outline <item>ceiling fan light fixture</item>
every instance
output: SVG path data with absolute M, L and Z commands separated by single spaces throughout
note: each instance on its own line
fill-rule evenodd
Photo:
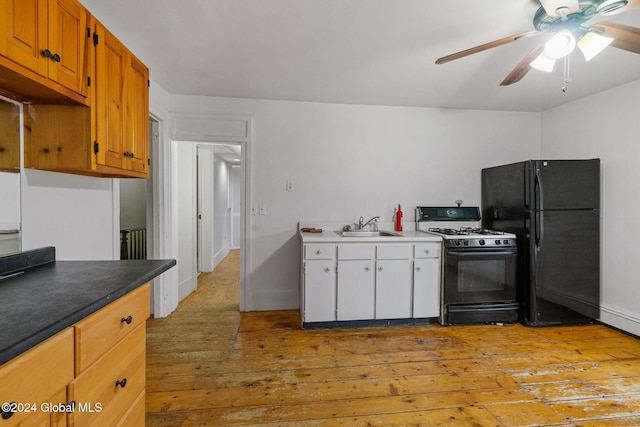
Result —
M 613 40 L 613 38 L 605 37 L 598 34 L 594 32 L 588 32 L 578 41 L 577 45 L 583 54 L 587 62 L 594 57 L 610 44 Z
M 544 52 L 549 58 L 558 59 L 567 56 L 573 51 L 576 45 L 576 41 L 570 30 L 562 30 L 557 33 L 545 44 Z
M 597 7 L 597 13 L 605 15 L 609 14 L 619 9 L 628 5 L 628 0 L 606 0 Z
M 547 72 L 552 72 L 556 61 L 555 59 L 550 57 L 543 52 L 534 60 L 530 64 L 530 66 L 540 71 Z

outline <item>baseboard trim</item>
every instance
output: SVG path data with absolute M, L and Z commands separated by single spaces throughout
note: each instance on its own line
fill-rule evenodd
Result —
M 600 310 L 600 321 L 605 324 L 637 336 L 640 336 L 640 319 L 637 315 L 626 312 L 617 308 L 605 305 L 601 305 Z

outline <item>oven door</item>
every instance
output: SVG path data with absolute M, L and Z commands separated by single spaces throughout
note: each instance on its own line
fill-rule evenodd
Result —
M 484 248 L 464 249 L 451 248 L 445 250 L 444 263 L 443 292 L 445 304 L 463 303 L 507 302 L 516 300 L 515 286 L 516 276 L 517 248 L 488 249 Z

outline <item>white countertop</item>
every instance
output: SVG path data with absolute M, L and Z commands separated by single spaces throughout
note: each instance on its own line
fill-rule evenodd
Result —
M 303 243 L 357 243 L 368 242 L 372 243 L 391 242 L 441 242 L 442 238 L 435 235 L 419 231 L 415 231 L 415 223 L 409 223 L 403 224 L 404 231 L 400 232 L 394 231 L 393 224 L 381 222 L 378 227 L 379 231 L 387 231 L 398 234 L 400 236 L 360 237 L 345 237 L 341 236 L 335 232 L 341 230 L 345 223 L 331 223 L 319 222 L 303 222 L 299 223 L 299 230 L 306 227 L 323 229 L 322 233 L 315 233 L 299 231 L 299 235 Z

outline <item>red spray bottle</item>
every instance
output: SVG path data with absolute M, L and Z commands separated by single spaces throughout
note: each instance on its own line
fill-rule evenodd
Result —
M 401 209 L 401 205 L 399 203 L 395 214 L 395 231 L 403 231 L 403 225 L 402 223 L 403 213 Z

